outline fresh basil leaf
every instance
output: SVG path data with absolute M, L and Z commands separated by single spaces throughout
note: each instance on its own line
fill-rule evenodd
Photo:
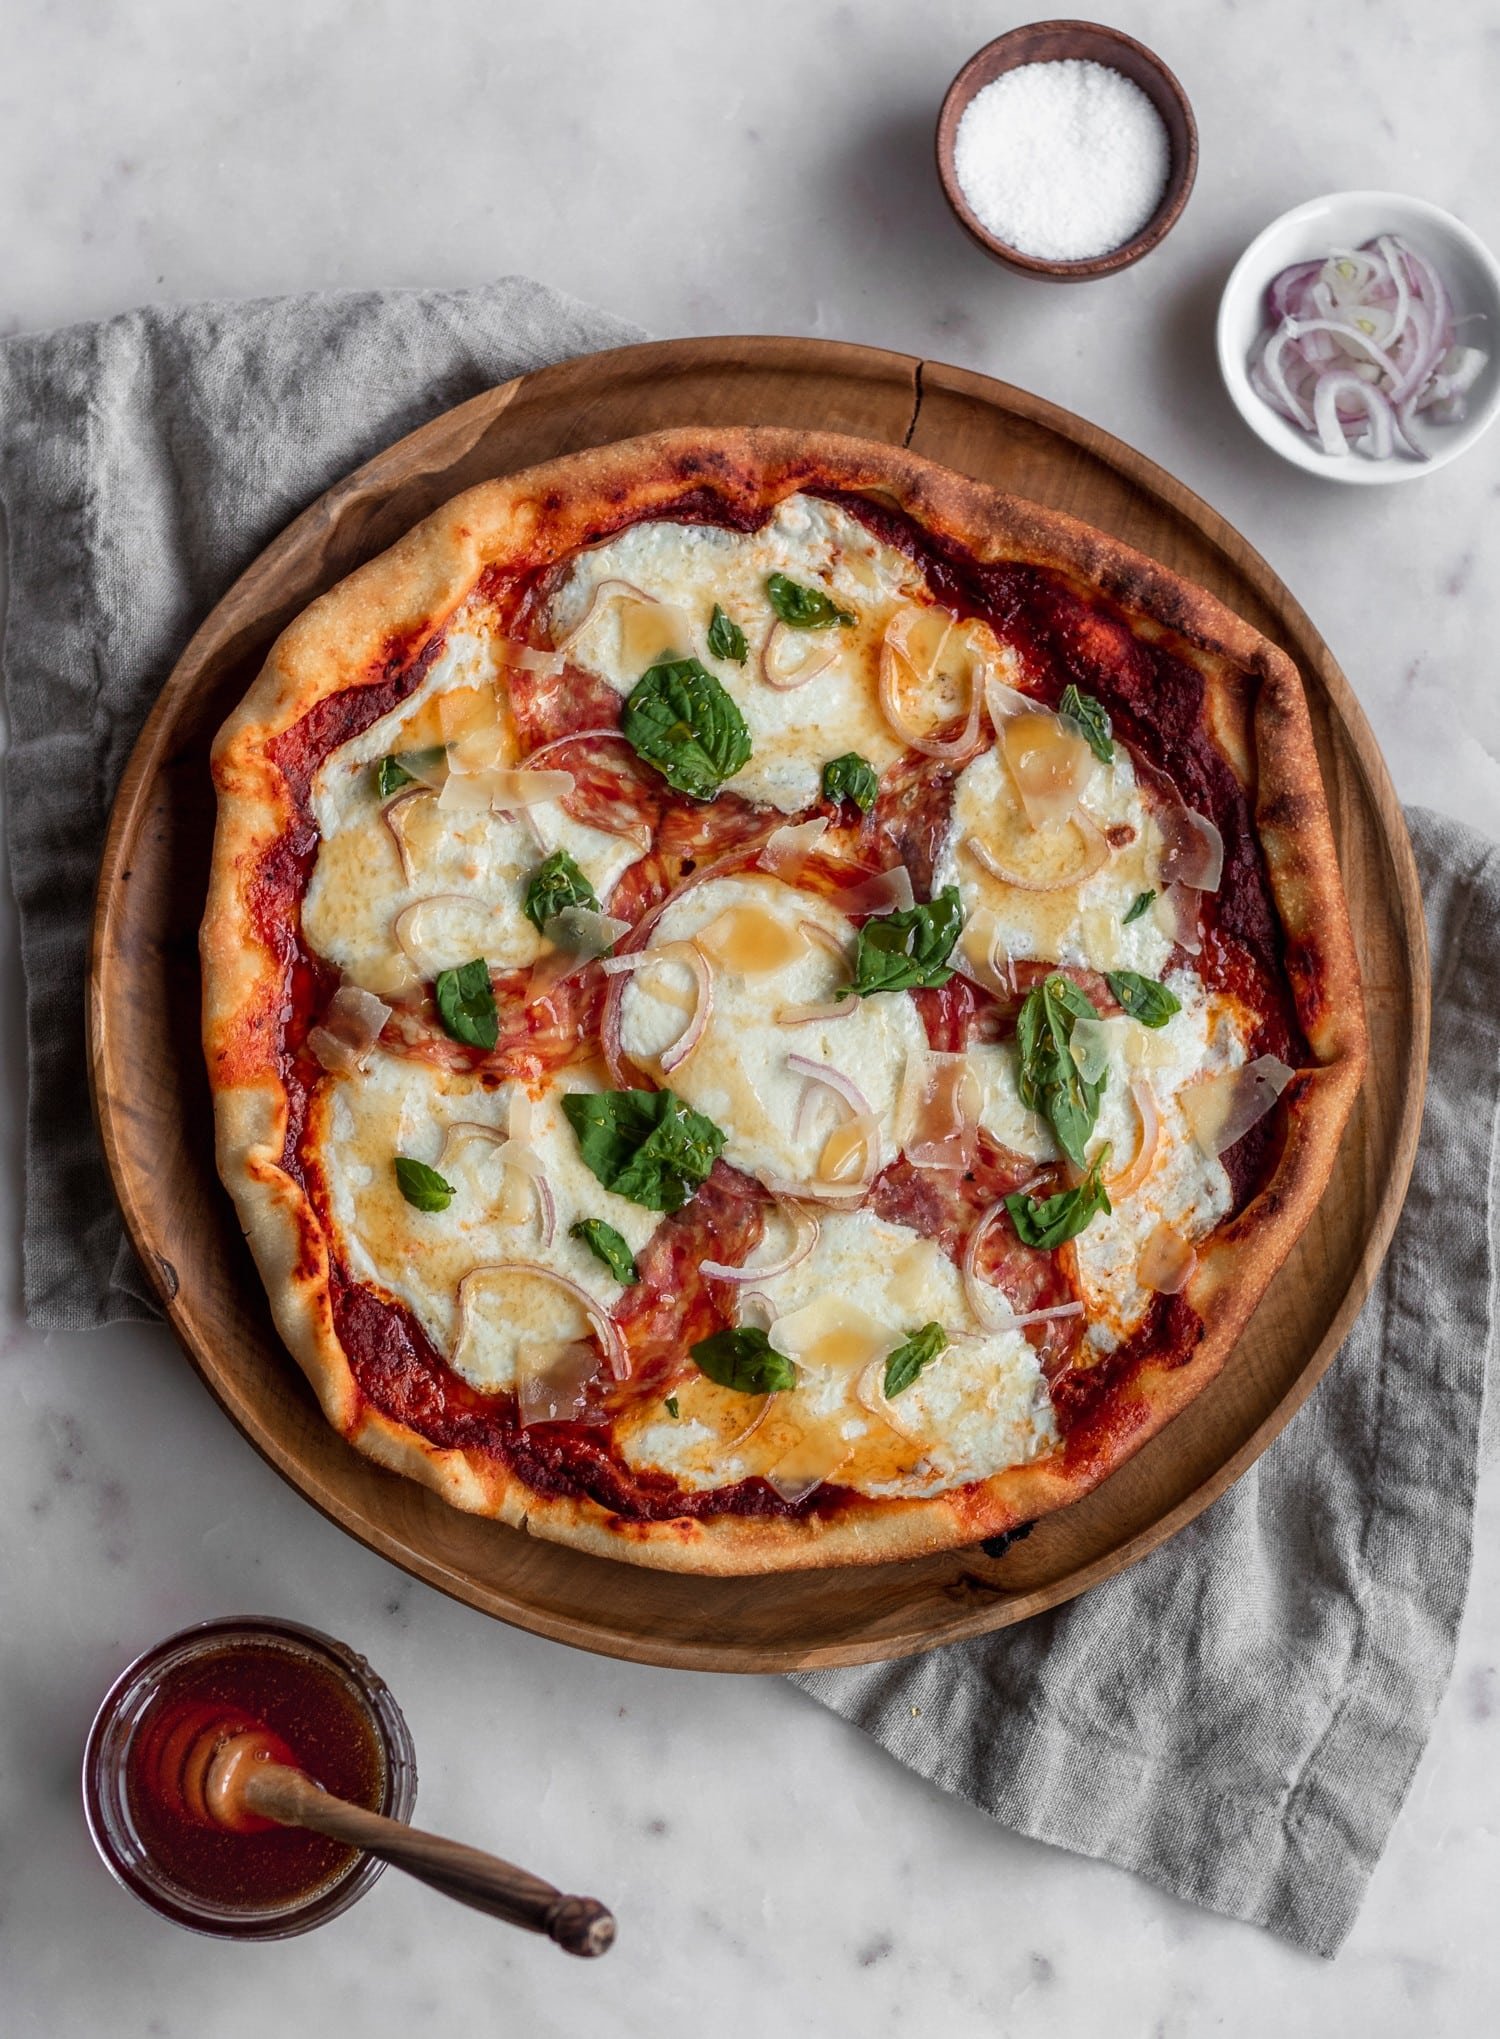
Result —
M 944 985 L 954 973 L 946 964 L 963 924 L 958 888 L 950 885 L 929 903 L 866 921 L 858 933 L 853 988 L 858 995 Z
M 1157 895 L 1155 889 L 1143 891 L 1137 895 L 1122 918 L 1122 925 L 1129 925 L 1144 915 L 1151 906 Z
M 523 905 L 524 912 L 539 932 L 544 932 L 546 922 L 565 909 L 581 906 L 599 911 L 600 903 L 588 878 L 565 849 L 558 849 L 546 857 L 533 873 L 528 885 Z
M 742 769 L 751 756 L 751 739 L 741 711 L 719 681 L 694 658 L 659 663 L 648 670 L 630 694 L 621 719 L 621 732 L 642 758 L 655 767 L 675 790 L 700 800 L 713 800 L 723 782 Z
M 1078 1186 L 1042 1200 L 1021 1193 L 1011 1194 L 1004 1202 L 1023 1244 L 1052 1251 L 1084 1231 L 1096 1215 L 1111 1213 L 1112 1206 L 1101 1175 L 1110 1149 L 1105 1145 Z
M 462 966 L 441 972 L 435 982 L 435 996 L 442 1024 L 450 1036 L 459 1042 L 485 1049 L 494 1049 L 498 1036 L 498 1019 L 488 965 L 481 957 Z
M 690 1346 L 691 1355 L 699 1370 L 718 1385 L 746 1394 L 764 1394 L 795 1387 L 796 1379 L 794 1363 L 772 1346 L 765 1331 L 756 1327 L 743 1326 L 720 1331 Z
M 825 591 L 800 584 L 778 572 L 770 575 L 766 583 L 768 598 L 778 618 L 794 629 L 819 629 L 853 624 L 856 619 L 852 613 L 838 606 Z
M 1085 1167 L 1084 1147 L 1096 1123 L 1105 1080 L 1090 1081 L 1081 1074 L 1071 1052 L 1072 1029 L 1078 1019 L 1100 1017 L 1089 998 L 1065 976 L 1054 972 L 1027 995 L 1017 1020 L 1017 1042 L 1020 1060 L 1017 1088 L 1023 1105 L 1048 1119 L 1064 1153 L 1077 1168 Z
M 944 1350 L 948 1343 L 947 1334 L 938 1322 L 930 1321 L 911 1335 L 888 1356 L 884 1376 L 884 1393 L 887 1400 L 892 1399 L 912 1384 L 928 1363 Z
M 675 1420 L 680 1417 L 679 1399 L 674 1395 L 666 1397 L 664 1405 L 671 1417 Z
M 716 658 L 741 664 L 746 662 L 748 651 L 747 641 L 743 630 L 719 604 L 715 603 L 707 635 L 707 647 Z
M 419 1160 L 398 1155 L 393 1161 L 398 1186 L 405 1200 L 418 1210 L 427 1213 L 441 1212 L 447 1208 L 455 1193 L 453 1186 L 434 1169 Z
M 618 1282 L 626 1286 L 638 1284 L 640 1277 L 636 1263 L 628 1243 L 616 1228 L 601 1219 L 586 1218 L 576 1221 L 570 1228 L 570 1236 L 584 1243 L 609 1270 Z
M 1170 1018 L 1181 1010 L 1180 1000 L 1161 982 L 1132 971 L 1106 972 L 1106 979 L 1116 1000 L 1127 1014 L 1149 1028 L 1158 1029 L 1166 1025 Z
M 394 755 L 387 755 L 378 762 L 374 769 L 374 783 L 379 798 L 383 801 L 404 787 L 414 783 L 413 775 L 406 770 Z
M 1094 695 L 1081 692 L 1075 684 L 1070 683 L 1063 691 L 1059 705 L 1060 713 L 1078 724 L 1097 758 L 1106 764 L 1113 763 L 1115 753 L 1110 716 Z
M 868 813 L 875 803 L 879 787 L 878 775 L 870 763 L 854 752 L 848 752 L 824 764 L 822 775 L 822 792 L 829 801 L 851 800 L 863 814 Z
M 724 1134 L 711 1120 L 688 1107 L 671 1090 L 567 1093 L 560 1102 L 577 1138 L 581 1156 L 605 1188 L 649 1209 L 674 1212 L 691 1198 L 709 1174 L 724 1145 Z

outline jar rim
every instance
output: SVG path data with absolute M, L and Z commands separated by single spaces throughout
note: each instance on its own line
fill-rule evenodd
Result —
M 300 1934 L 344 1912 L 369 1890 L 387 1865 L 362 1851 L 311 1893 L 265 1909 L 239 1909 L 200 1898 L 160 1875 L 134 1834 L 125 1794 L 126 1767 L 136 1727 L 164 1677 L 183 1665 L 239 1645 L 280 1647 L 318 1662 L 338 1676 L 360 1706 L 382 1753 L 384 1776 L 379 1812 L 409 1822 L 416 1802 L 417 1771 L 414 1747 L 406 1720 L 387 1685 L 359 1653 L 322 1631 L 276 1616 L 248 1615 L 209 1618 L 174 1632 L 135 1657 L 115 1679 L 97 1709 L 85 1745 L 81 1781 L 85 1820 L 98 1854 L 114 1879 L 153 1911 L 190 1930 L 222 1939 L 278 1939 Z

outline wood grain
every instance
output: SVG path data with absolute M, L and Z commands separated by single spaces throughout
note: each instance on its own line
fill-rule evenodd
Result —
M 302 1771 L 275 1762 L 258 1762 L 243 1775 L 239 1798 L 251 1811 L 281 1824 L 309 1829 L 377 1857 L 458 1902 L 554 1941 L 565 1951 L 587 1959 L 604 1954 L 614 1942 L 617 1922 L 597 1898 L 559 1892 L 555 1886 L 504 1859 L 367 1809 L 327 1793 Z
M 183 652 L 132 755 L 113 810 L 100 879 L 89 995 L 91 1075 L 104 1146 L 132 1238 L 192 1363 L 242 1432 L 318 1509 L 398 1565 L 485 1612 L 581 1648 L 667 1665 L 760 1672 L 889 1658 L 1000 1627 L 1057 1604 L 1136 1562 L 1220 1495 L 1290 1420 L 1328 1366 L 1370 1286 L 1403 1200 L 1419 1129 L 1428 1040 L 1426 940 L 1416 873 L 1399 806 L 1368 724 L 1325 644 L 1269 567 L 1218 515 L 1160 469 L 1096 428 L 1020 390 L 965 371 L 837 342 L 751 338 L 667 342 L 619 350 L 522 377 L 435 420 L 341 482 L 291 526 L 226 595 Z M 329 1429 L 274 1332 L 260 1282 L 213 1168 L 210 1101 L 198 1041 L 197 940 L 214 814 L 206 760 L 211 736 L 251 682 L 276 631 L 313 598 L 462 487 L 560 453 L 649 430 L 691 423 L 813 426 L 889 441 L 1110 530 L 1215 593 L 1294 657 L 1306 680 L 1366 985 L 1372 1068 L 1318 1215 L 1266 1296 L 1226 1370 L 1166 1431 L 1087 1499 L 1043 1523 L 999 1560 L 973 1550 L 901 1565 L 741 1580 L 697 1580 L 610 1563 L 466 1515 L 365 1460 Z

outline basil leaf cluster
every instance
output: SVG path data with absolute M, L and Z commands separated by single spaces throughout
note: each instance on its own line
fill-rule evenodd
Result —
M 587 876 L 565 849 L 558 849 L 547 856 L 531 876 L 523 903 L 523 911 L 540 933 L 545 933 L 546 922 L 570 907 L 583 907 L 599 911 L 600 903 Z
M 569 1093 L 560 1102 L 577 1139 L 581 1157 L 606 1189 L 648 1209 L 674 1213 L 690 1200 L 708 1176 L 723 1147 L 725 1135 L 710 1119 L 689 1107 L 669 1089 Z
M 938 987 L 946 983 L 953 973 L 947 962 L 963 925 L 958 887 L 950 885 L 929 903 L 867 920 L 860 930 L 855 955 L 853 990 L 863 997 L 879 992 Z
M 629 696 L 621 720 L 621 732 L 641 757 L 654 767 L 674 790 L 701 801 L 713 800 L 723 783 L 743 768 L 751 756 L 751 740 L 742 713 L 720 682 L 694 657 L 663 662 L 648 669 Z
M 441 1021 L 450 1037 L 464 1044 L 487 1050 L 495 1048 L 498 1037 L 498 1017 L 488 965 L 483 958 L 477 958 L 461 966 L 441 972 L 435 980 L 434 993 Z

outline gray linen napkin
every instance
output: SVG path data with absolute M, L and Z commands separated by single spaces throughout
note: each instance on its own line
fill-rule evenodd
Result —
M 1386 1268 L 1330 1378 L 1260 1465 L 1198 1522 L 1126 1576 L 1027 1626 L 907 1663 L 809 1675 L 798 1681 L 924 1775 L 1024 1833 L 1126 1865 L 1186 1896 L 1331 1954 L 1345 1933 L 1400 1803 L 1448 1676 L 1466 1582 L 1495 1255 L 1494 1154 L 1500 1075 L 1500 854 L 1456 823 L 1411 815 L 1431 921 L 1435 985 L 1432 1085 L 1413 1189 Z M 12 878 L 20 910 L 30 1044 L 26 1301 L 33 1325 L 74 1328 L 156 1313 L 125 1241 L 93 1134 L 83 1078 L 82 992 L 87 919 L 108 800 L 145 712 L 195 622 L 264 543 L 328 483 L 425 417 L 523 369 L 640 335 L 521 279 L 476 292 L 315 297 L 137 312 L 105 324 L 0 343 L 0 487 L 11 543 L 4 681 L 13 739 L 6 774 Z
M 1023 1834 L 1128 1867 L 1199 1904 L 1264 1925 L 1319 1954 L 1333 1955 L 1347 1934 L 1406 1792 L 1448 1681 L 1467 1585 L 1486 1367 L 1493 1347 L 1497 1248 L 1496 1141 L 1500 1083 L 1500 849 L 1459 824 L 1421 809 L 1408 811 L 1427 911 L 1433 970 L 1431 1073 L 1419 1151 L 1407 1203 L 1381 1274 L 1329 1376 L 1280 1439 L 1229 1493 L 1152 1557 L 1074 1602 L 1016 1628 L 904 1662 L 806 1674 L 796 1680 L 913 1769 Z
M 429 418 L 523 371 L 645 337 L 638 329 L 521 277 L 471 291 L 330 294 L 140 310 L 100 323 L 0 342 L 0 491 L 10 543 L 3 685 L 11 730 L 5 789 L 11 879 L 20 912 L 29 1055 L 24 1293 L 29 1322 L 42 1329 L 76 1329 L 159 1314 L 130 1249 L 101 1160 L 86 1095 L 82 996 L 90 906 L 110 799 L 149 707 L 196 624 L 265 545 L 332 482 Z

